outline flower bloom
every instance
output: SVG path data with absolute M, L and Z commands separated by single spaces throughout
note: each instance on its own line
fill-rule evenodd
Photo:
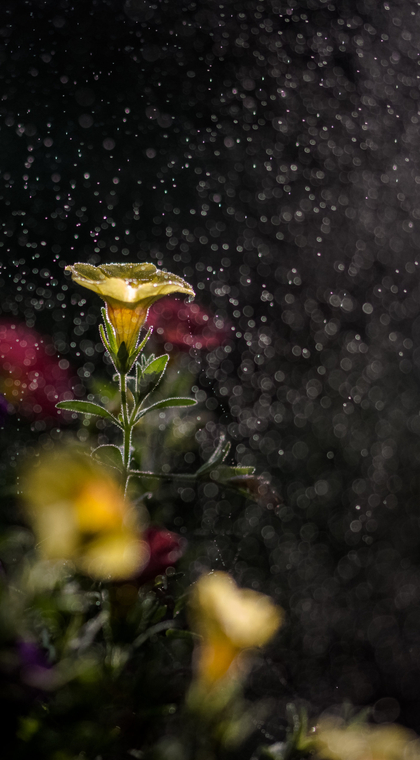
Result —
M 420 760 L 420 741 L 414 733 L 396 724 L 376 726 L 356 722 L 347 726 L 342 721 L 332 718 L 327 718 L 320 721 L 313 736 L 313 747 L 316 751 L 316 757 L 328 760 Z
M 23 415 L 30 418 L 50 416 L 57 417 L 56 402 L 72 396 L 68 360 L 60 360 L 50 352 L 50 347 L 45 344 L 38 333 L 22 324 L 15 324 L 9 321 L 1 321 L 0 326 L 0 391 L 8 403 L 16 406 Z
M 73 280 L 98 294 L 106 303 L 107 316 L 114 329 L 118 348 L 124 343 L 128 354 L 134 350 L 137 344 L 140 330 L 146 320 L 149 308 L 156 301 L 166 295 L 177 292 L 190 296 L 195 296 L 194 292 L 190 285 L 181 278 L 173 274 L 158 270 L 153 264 L 145 263 L 115 264 L 95 266 L 89 264 L 77 263 L 66 267 L 67 271 L 71 272 Z
M 282 612 L 268 596 L 248 589 L 239 589 L 229 575 L 222 572 L 216 572 L 200 578 L 193 588 L 190 601 L 190 616 L 193 630 L 202 636 L 202 640 L 196 649 L 195 658 L 196 679 L 199 685 L 205 689 L 212 688 L 228 676 L 233 677 L 238 675 L 244 663 L 244 652 L 254 647 L 261 647 L 270 640 L 282 623 Z
M 189 351 L 190 348 L 212 350 L 225 342 L 229 337 L 229 329 L 223 321 L 217 319 L 209 312 L 204 310 L 197 304 L 182 303 L 174 298 L 169 298 L 154 304 L 150 310 L 147 322 L 155 328 L 154 336 L 165 342 L 169 342 L 178 349 Z
M 71 560 L 79 571 L 98 579 L 107 580 L 122 580 L 137 575 L 149 560 L 149 549 L 138 528 L 134 510 L 125 499 L 119 485 L 107 471 L 89 457 L 68 449 L 42 455 L 38 464 L 32 464 L 23 475 L 23 489 L 26 511 L 36 537 L 41 555 L 48 560 Z
M 142 570 L 136 581 L 141 584 L 153 579 L 158 575 L 163 574 L 167 568 L 172 566 L 180 559 L 184 552 L 185 546 L 185 541 L 178 535 L 172 532 L 154 527 L 148 527 L 143 534 L 143 539 L 147 544 L 149 551 L 149 558 L 147 563 Z

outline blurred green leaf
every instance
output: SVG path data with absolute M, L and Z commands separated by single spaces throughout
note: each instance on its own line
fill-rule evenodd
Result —
M 187 630 L 173 628 L 169 628 L 166 632 L 166 637 L 173 639 L 183 639 L 192 642 L 200 640 L 202 637 L 194 632 Z
M 216 466 L 224 461 L 229 452 L 232 444 L 228 441 L 226 441 L 226 437 L 224 433 L 222 433 L 219 439 L 219 442 L 215 450 L 208 460 L 197 470 L 196 475 L 198 476 L 202 476 L 208 473 Z

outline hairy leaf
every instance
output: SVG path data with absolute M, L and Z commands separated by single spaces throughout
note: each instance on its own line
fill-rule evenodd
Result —
M 140 411 L 136 418 L 135 422 L 139 421 L 145 414 L 151 411 L 164 408 L 193 406 L 197 403 L 195 399 L 182 397 L 175 397 L 173 398 L 164 399 L 153 404 L 149 407 Z
M 92 456 L 99 461 L 104 464 L 112 467 L 122 471 L 123 467 L 122 453 L 119 447 L 111 444 L 105 444 L 107 445 L 102 445 L 97 448 L 92 452 Z
M 92 402 L 71 400 L 73 401 L 63 401 L 56 404 L 56 408 L 78 413 L 94 415 L 109 419 L 115 424 L 119 424 L 115 417 L 103 407 L 98 404 Z

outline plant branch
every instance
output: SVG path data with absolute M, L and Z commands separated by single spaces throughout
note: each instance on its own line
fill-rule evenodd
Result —
M 129 470 L 128 475 L 129 477 L 134 476 L 142 478 L 155 478 L 163 480 L 175 480 L 187 482 L 193 482 L 197 480 L 195 473 L 190 474 L 186 473 L 161 473 L 149 471 L 133 470 Z

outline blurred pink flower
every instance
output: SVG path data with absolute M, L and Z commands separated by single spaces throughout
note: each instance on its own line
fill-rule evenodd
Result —
M 5 321 L 0 321 L 0 391 L 8 403 L 19 410 L 21 414 L 31 419 L 51 416 L 57 418 L 56 402 L 73 397 L 70 380 L 69 364 L 67 360 L 58 358 L 51 344 L 46 343 L 36 331 L 22 324 Z
M 218 318 L 195 303 L 188 303 L 172 298 L 164 298 L 153 305 L 149 311 L 148 324 L 154 327 L 154 336 L 164 342 L 170 342 L 176 348 L 187 351 L 191 348 L 211 350 L 224 343 L 229 337 L 230 331 L 229 326 L 223 320 Z
M 143 540 L 148 544 L 150 555 L 148 562 L 141 572 L 137 579 L 138 583 L 142 584 L 154 579 L 158 575 L 163 574 L 167 568 L 174 565 L 182 556 L 185 550 L 186 541 L 180 536 L 167 530 L 154 527 L 149 527 L 144 532 L 142 536 Z

